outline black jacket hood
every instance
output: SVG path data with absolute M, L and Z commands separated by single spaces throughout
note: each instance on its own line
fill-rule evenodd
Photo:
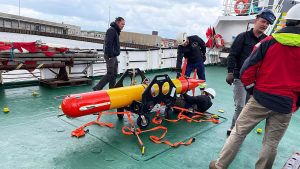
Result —
M 111 22 L 110 26 L 116 29 L 117 33 L 120 35 L 121 30 L 120 29 L 115 22 Z

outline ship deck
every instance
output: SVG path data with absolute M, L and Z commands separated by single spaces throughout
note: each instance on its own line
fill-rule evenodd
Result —
M 126 136 L 122 134 L 121 129 L 122 125 L 128 125 L 128 121 L 125 116 L 124 121 L 119 121 L 116 116 L 105 116 L 102 120 L 114 123 L 115 127 L 111 128 L 96 126 L 88 127 L 89 133 L 83 137 L 78 139 L 71 136 L 71 131 L 83 124 L 96 119 L 95 115 L 86 116 L 81 118 L 71 119 L 61 116 L 62 112 L 59 108 L 60 103 L 66 95 L 71 94 L 91 91 L 92 86 L 88 85 L 72 87 L 65 87 L 54 89 L 38 86 L 32 86 L 13 88 L 0 89 L 0 105 L 1 109 L 6 105 L 11 109 L 9 113 L 0 113 L 0 169 L 18 168 L 69 169 L 82 168 L 125 169 L 152 168 L 167 169 L 208 168 L 209 162 L 216 158 L 226 139 L 226 130 L 229 128 L 234 109 L 232 94 L 232 87 L 225 83 L 226 70 L 224 67 L 212 66 L 206 67 L 207 84 L 216 90 L 217 96 L 213 101 L 213 105 L 208 112 L 222 116 L 220 124 L 206 123 L 189 123 L 182 121 L 178 123 L 171 123 L 165 122 L 161 125 L 168 127 L 168 135 L 165 137 L 171 141 L 179 141 L 186 140 L 191 137 L 195 137 L 195 142 L 188 146 L 181 146 L 177 148 L 172 148 L 163 144 L 154 144 L 149 139 L 150 133 L 141 134 L 141 138 L 145 144 L 145 155 L 141 155 L 138 142 L 135 136 Z M 254 168 L 261 146 L 263 135 L 255 132 L 257 127 L 264 128 L 264 122 L 262 122 L 249 134 L 242 146 L 238 155 L 230 167 L 234 169 L 242 168 L 247 169 Z M 300 144 L 298 140 L 300 138 L 299 127 L 299 113 L 296 113 L 293 117 L 289 127 L 284 137 L 279 146 L 277 155 L 273 169 L 281 169 L 289 157 L 295 152 L 300 151 Z M 147 73 L 146 76 L 151 78 L 156 74 L 168 74 L 171 78 L 175 78 L 175 73 L 168 71 Z M 39 94 L 36 96 L 32 95 L 33 91 Z M 219 112 L 218 109 L 224 109 L 224 113 Z M 160 134 L 160 132 L 154 132 L 150 134 Z M 98 80 L 93 80 L 94 85 Z

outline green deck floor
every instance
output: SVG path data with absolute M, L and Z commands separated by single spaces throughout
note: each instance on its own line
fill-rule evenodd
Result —
M 105 119 L 114 122 L 116 127 L 112 129 L 97 126 L 89 127 L 91 133 L 80 139 L 70 137 L 70 132 L 77 126 L 96 118 L 96 116 L 88 116 L 77 119 L 68 119 L 64 117 L 56 117 L 62 113 L 58 107 L 65 95 L 90 91 L 92 86 L 65 87 L 56 89 L 34 86 L 20 88 L 0 89 L 0 109 L 7 105 L 11 111 L 7 114 L 0 112 L 0 169 L 28 168 L 33 169 L 39 168 L 46 169 L 60 168 L 65 169 L 83 168 L 124 169 L 136 169 L 140 168 L 147 169 L 182 169 L 195 168 L 204 169 L 208 168 L 209 162 L 213 159 L 217 158 L 219 152 L 223 145 L 226 138 L 226 130 L 230 126 L 233 110 L 232 88 L 225 83 L 225 78 L 226 72 L 224 67 L 206 67 L 207 84 L 216 90 L 217 96 L 212 107 L 209 112 L 219 114 L 229 120 L 222 119 L 222 123 L 218 125 L 210 124 L 193 124 L 181 123 L 177 125 L 165 124 L 170 127 L 169 138 L 187 139 L 191 136 L 195 136 L 196 140 L 191 146 L 182 146 L 178 148 L 170 148 L 165 145 L 157 145 L 150 142 L 147 135 L 142 135 L 146 148 L 146 153 L 144 157 L 139 154 L 137 141 L 131 136 L 125 136 L 118 130 L 123 124 L 123 122 L 118 121 L 116 117 L 108 117 Z M 289 127 L 285 135 L 278 148 L 278 153 L 273 169 L 280 169 L 293 152 L 300 151 L 300 144 L 298 140 L 300 137 L 298 130 L 299 122 L 299 113 L 295 113 Z M 262 141 L 263 135 L 259 135 L 253 130 L 245 140 L 237 157 L 229 168 L 236 169 L 249 169 L 253 168 L 258 156 Z M 175 78 L 175 73 L 171 72 L 159 72 L 160 74 L 167 73 L 171 78 Z M 37 97 L 31 96 L 34 91 L 40 94 Z M 226 113 L 219 113 L 218 109 L 224 109 Z M 264 128 L 264 123 L 260 123 L 258 127 Z M 148 77 L 153 77 L 154 73 L 145 75 Z M 190 132 L 184 132 L 182 130 L 190 130 Z M 179 130 L 178 126 L 183 129 Z

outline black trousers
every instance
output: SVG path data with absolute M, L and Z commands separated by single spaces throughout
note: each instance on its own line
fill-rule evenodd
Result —
M 109 88 L 114 88 L 116 82 L 116 78 L 118 74 L 118 62 L 117 57 L 115 57 L 109 58 L 108 56 L 104 56 L 104 58 L 106 62 L 107 72 L 101 79 L 96 86 L 93 87 L 93 90 L 102 90 L 107 83 L 109 83 Z

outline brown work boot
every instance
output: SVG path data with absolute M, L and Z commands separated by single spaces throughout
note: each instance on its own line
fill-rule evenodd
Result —
M 214 160 L 210 162 L 209 169 L 217 169 L 216 166 L 216 160 Z

